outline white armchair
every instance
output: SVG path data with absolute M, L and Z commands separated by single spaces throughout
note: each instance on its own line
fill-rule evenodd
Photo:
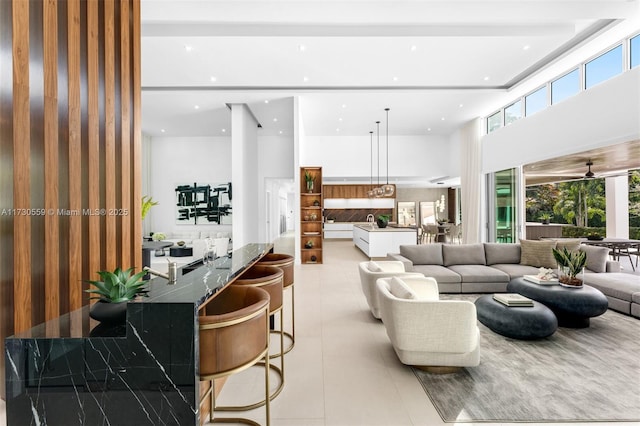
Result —
M 376 285 L 379 296 L 381 318 L 396 353 L 403 364 L 421 367 L 434 372 L 449 372 L 454 367 L 468 367 L 480 365 L 480 338 L 475 305 L 469 301 L 453 300 L 438 300 L 437 284 L 433 278 L 393 277 L 378 280 Z M 420 281 L 423 294 L 418 294 L 414 289 Z M 431 292 L 425 289 L 430 286 Z
M 400 261 L 366 261 L 359 264 L 359 272 L 362 289 L 373 316 L 378 319 L 380 318 L 378 298 L 378 293 L 376 289 L 376 279 L 397 276 L 411 276 L 424 277 L 422 273 L 405 272 L 404 264 Z

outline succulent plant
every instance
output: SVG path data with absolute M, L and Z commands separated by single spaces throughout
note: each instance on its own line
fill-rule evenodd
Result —
M 141 278 L 147 273 L 142 271 L 132 276 L 133 268 L 130 268 L 124 271 L 117 267 L 113 272 L 109 271 L 98 271 L 101 280 L 87 280 L 87 282 L 95 287 L 95 289 L 89 289 L 84 291 L 93 295 L 90 299 L 98 299 L 104 302 L 117 303 L 123 302 L 134 299 L 137 296 L 147 296 L 148 290 L 143 287 L 148 283 Z

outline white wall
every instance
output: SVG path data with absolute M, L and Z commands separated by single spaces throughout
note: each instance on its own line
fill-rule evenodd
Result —
M 143 163 L 143 176 L 149 175 L 148 192 L 159 204 L 151 209 L 145 222 L 149 221 L 149 228 L 151 232 L 190 232 L 194 231 L 215 232 L 231 232 L 231 225 L 190 225 L 176 224 L 175 199 L 175 185 L 181 183 L 204 183 L 229 182 L 231 178 L 231 137 L 153 137 L 145 147 L 149 156 L 149 170 L 145 171 L 145 163 Z M 148 154 L 144 153 L 143 158 Z
M 458 159 L 454 156 L 455 148 L 446 137 L 438 136 L 396 136 L 390 135 L 389 148 L 389 169 L 390 183 L 396 177 L 427 177 L 456 176 L 460 175 Z M 304 150 L 300 160 L 301 164 L 312 166 L 323 166 L 323 178 L 339 177 L 352 178 L 364 178 L 369 181 L 371 170 L 371 147 L 369 135 L 357 136 L 306 136 Z M 386 142 L 385 137 L 380 137 L 380 182 L 386 182 Z M 374 133 L 373 149 L 374 153 L 373 181 L 377 183 L 378 171 L 376 150 L 377 148 L 377 139 Z
M 528 163 L 637 139 L 640 137 L 640 68 L 635 68 L 546 109 L 482 137 L 482 168 L 484 173 L 499 171 Z

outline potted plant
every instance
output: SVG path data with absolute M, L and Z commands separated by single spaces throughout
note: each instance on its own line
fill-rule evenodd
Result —
M 89 299 L 99 299 L 90 309 L 90 316 L 97 321 L 111 323 L 123 323 L 126 317 L 126 302 L 140 296 L 147 296 L 148 291 L 145 287 L 148 282 L 141 279 L 147 273 L 142 271 L 132 276 L 133 268 L 130 268 L 124 271 L 117 267 L 113 272 L 109 271 L 98 271 L 101 280 L 88 280 L 87 282 L 96 288 L 84 291 L 93 295 Z
M 308 193 L 312 193 L 314 188 L 314 179 L 312 174 L 307 170 L 304 175 L 306 183 L 306 186 Z
M 150 196 L 143 196 L 142 198 L 141 215 L 143 221 L 151 208 L 152 207 L 158 204 L 158 202 L 153 201 L 152 197 Z
M 540 214 L 539 218 L 542 224 L 549 224 L 552 217 L 553 216 L 549 213 L 545 213 L 547 212 Z
M 308 240 L 305 244 L 305 248 L 310 249 L 314 247 L 314 244 L 312 240 Z
M 578 288 L 583 286 L 583 279 L 578 278 L 578 274 L 582 273 L 583 269 L 586 264 L 586 252 L 580 251 L 571 251 L 564 247 L 561 249 L 552 249 L 554 258 L 558 264 L 559 270 L 558 277 L 560 284 L 567 287 Z
M 376 222 L 379 228 L 386 228 L 386 227 L 388 224 L 390 217 L 391 216 L 387 215 L 382 214 L 377 216 Z
M 436 220 L 439 225 L 442 225 L 446 223 L 448 223 L 448 219 L 446 218 L 440 218 Z

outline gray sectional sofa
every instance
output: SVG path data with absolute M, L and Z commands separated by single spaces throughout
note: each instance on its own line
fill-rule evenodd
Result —
M 400 253 L 390 253 L 386 258 L 403 262 L 407 272 L 418 272 L 436 279 L 441 293 L 486 293 L 505 292 L 507 285 L 511 279 L 525 275 L 536 275 L 541 267 L 554 268 L 551 248 L 557 244 L 587 252 L 587 263 L 584 276 L 585 283 L 602 291 L 609 300 L 609 308 L 640 318 L 640 276 L 621 273 L 619 262 L 608 260 L 608 248 L 580 245 L 578 240 L 560 242 L 550 241 L 539 242 L 522 240 L 520 244 L 489 243 L 471 244 L 443 244 L 407 245 L 400 246 Z

